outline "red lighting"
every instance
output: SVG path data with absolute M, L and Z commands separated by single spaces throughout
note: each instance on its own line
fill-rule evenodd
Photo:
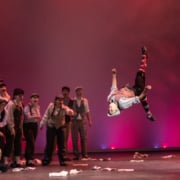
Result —
M 164 144 L 162 147 L 165 149 L 168 147 L 167 144 Z
M 113 146 L 111 146 L 110 149 L 113 150 L 116 148 Z

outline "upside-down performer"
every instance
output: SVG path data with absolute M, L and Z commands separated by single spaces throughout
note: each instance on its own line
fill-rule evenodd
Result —
M 141 63 L 136 75 L 135 82 L 133 86 L 126 85 L 119 89 L 117 87 L 117 72 L 115 68 L 112 69 L 112 85 L 110 93 L 107 98 L 107 100 L 109 104 L 108 113 L 107 115 L 110 117 L 119 115 L 121 111 L 130 107 L 134 104 L 136 104 L 141 103 L 146 113 L 146 118 L 152 121 L 154 121 L 155 120 L 149 108 L 149 105 L 147 101 L 147 97 L 146 95 L 147 91 L 151 89 L 151 86 L 149 85 L 146 86 L 145 83 L 145 73 L 147 65 L 147 60 L 148 56 L 146 47 L 144 47 L 143 46 L 142 51 Z

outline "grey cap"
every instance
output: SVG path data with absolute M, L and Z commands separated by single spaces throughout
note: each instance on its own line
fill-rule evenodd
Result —
M 34 98 L 39 98 L 39 94 L 35 93 L 32 93 L 30 97 L 31 98 L 36 97 Z
M 78 90 L 82 90 L 84 88 L 80 86 L 77 86 L 75 89 L 76 93 Z
M 56 95 L 54 100 L 64 100 L 64 97 L 60 95 Z

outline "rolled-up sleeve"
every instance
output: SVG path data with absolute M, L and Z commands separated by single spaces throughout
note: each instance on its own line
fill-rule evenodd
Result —
M 49 114 L 51 113 L 48 113 L 52 110 L 54 105 L 52 104 L 54 103 L 50 103 L 47 108 L 43 116 L 41 121 L 40 122 L 40 127 L 45 126 L 43 125 L 47 124 L 49 118 Z

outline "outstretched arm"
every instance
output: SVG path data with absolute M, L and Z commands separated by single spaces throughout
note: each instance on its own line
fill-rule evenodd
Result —
M 110 102 L 111 101 L 111 97 L 115 92 L 117 89 L 117 78 L 116 74 L 117 74 L 116 68 L 113 68 L 112 71 L 112 83 L 110 92 L 107 98 L 107 101 Z
M 112 71 L 112 86 L 113 88 L 117 88 L 117 73 L 116 68 L 113 68 Z

